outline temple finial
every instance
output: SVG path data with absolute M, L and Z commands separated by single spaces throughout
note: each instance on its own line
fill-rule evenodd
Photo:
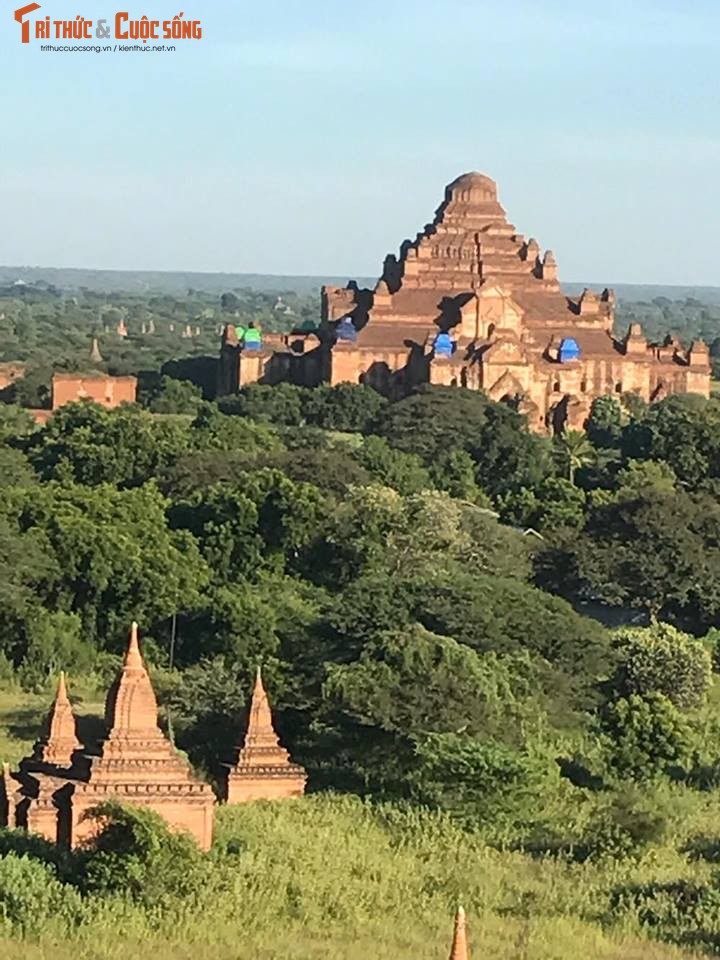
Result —
M 454 934 L 452 947 L 449 960 L 469 960 L 469 955 L 467 942 L 466 923 L 465 911 L 462 906 L 459 906 L 456 913 Z
M 56 704 L 62 703 L 64 704 L 69 702 L 66 685 L 65 672 L 61 670 L 59 674 L 56 696 Z
M 124 659 L 124 665 L 127 667 L 136 667 L 144 669 L 144 667 L 140 651 L 138 639 L 138 624 L 134 620 L 131 625 L 128 647 Z

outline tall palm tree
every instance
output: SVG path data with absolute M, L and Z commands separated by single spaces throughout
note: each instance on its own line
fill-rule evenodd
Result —
M 584 431 L 578 430 L 568 430 L 556 439 L 561 459 L 566 468 L 570 482 L 575 484 L 575 475 L 577 470 L 592 463 L 595 458 L 595 450 Z

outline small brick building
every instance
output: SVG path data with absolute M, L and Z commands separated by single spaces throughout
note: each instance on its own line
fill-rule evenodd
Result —
M 67 373 L 54 373 L 52 380 L 52 409 L 55 410 L 68 403 L 83 399 L 87 399 L 107 408 L 114 408 L 123 403 L 135 403 L 137 391 L 137 378 L 133 376 L 113 376 L 101 374 L 80 375 Z

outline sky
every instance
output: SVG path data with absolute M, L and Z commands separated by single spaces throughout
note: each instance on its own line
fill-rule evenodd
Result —
M 384 258 L 431 220 L 447 182 L 472 169 L 494 177 L 511 223 L 557 255 L 561 280 L 720 285 L 720 78 L 720 2 L 714 0 L 639 0 L 593 4 L 567 0 L 405 0 L 262 0 L 185 0 L 184 7 L 165 0 L 38 0 L 51 18 L 107 17 L 124 8 L 134 17 L 202 19 L 203 39 L 178 43 L 176 53 L 69 53 L 41 51 L 39 40 L 23 46 L 10 2 L 0 14 L 0 263 L 14 265 L 358 276 L 377 276 Z

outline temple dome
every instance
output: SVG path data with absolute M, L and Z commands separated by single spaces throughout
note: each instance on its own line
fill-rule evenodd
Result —
M 463 200 L 467 202 L 497 201 L 497 185 L 493 179 L 479 172 L 468 172 L 458 177 L 447 186 L 446 191 L 447 199 Z

